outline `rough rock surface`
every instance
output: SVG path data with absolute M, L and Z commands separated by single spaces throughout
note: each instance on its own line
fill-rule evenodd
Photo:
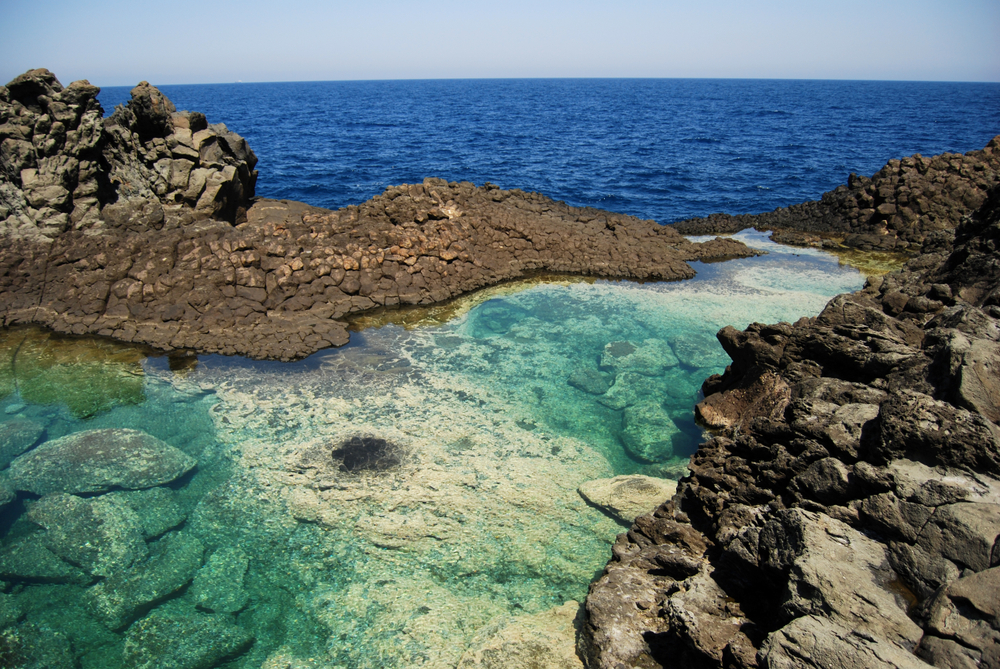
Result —
M 671 498 L 676 490 L 676 485 L 674 481 L 641 475 L 623 475 L 611 478 L 591 480 L 580 485 L 578 492 L 587 502 L 601 509 L 625 525 L 630 525 L 636 517 L 661 504 Z
M 427 178 L 423 184 L 397 186 L 365 203 L 333 212 L 287 201 L 253 200 L 256 158 L 243 139 L 198 113 L 176 112 L 168 99 L 144 81 L 132 91 L 132 100 L 102 122 L 96 87 L 78 81 L 64 89 L 48 70 L 33 70 L 0 89 L 0 317 L 1 324 L 38 323 L 66 333 L 103 335 L 165 349 L 186 348 L 263 358 L 294 359 L 349 340 L 343 316 L 375 307 L 431 303 L 534 272 L 562 272 L 637 279 L 683 279 L 695 275 L 686 261 L 748 256 L 757 253 L 732 239 L 693 244 L 669 228 L 621 214 L 571 207 L 538 194 Z
M 170 482 L 192 469 L 196 465 L 196 460 L 166 443 L 141 431 L 129 429 L 100 429 L 75 433 L 44 443 L 14 460 L 10 466 L 11 485 L 16 489 L 41 494 L 54 492 L 83 493 L 105 492 L 117 488 L 129 490 L 148 488 Z
M 836 235 L 847 246 L 866 250 L 918 252 L 927 236 L 952 229 L 982 206 L 989 190 L 1000 178 L 1000 136 L 996 136 L 982 150 L 926 157 L 919 155 L 891 160 L 871 178 L 850 174 L 848 183 L 822 195 L 822 199 L 758 214 L 714 214 L 705 218 L 684 220 L 672 225 L 684 234 L 708 234 L 731 233 L 748 228 L 776 231 L 774 238 L 785 243 L 816 245 L 824 244 L 823 235 Z M 827 244 L 838 244 L 830 239 Z
M 154 87 L 143 81 L 131 91 L 131 100 L 106 119 L 96 96 L 100 89 L 80 80 L 64 88 L 48 69 L 28 71 L 0 89 L 0 235 L 47 240 L 68 230 L 133 229 L 161 229 L 187 225 L 196 220 L 218 218 L 232 222 L 242 220 L 254 194 L 256 158 L 243 139 L 220 124 L 209 125 L 202 113 L 177 112 L 173 104 Z
M 221 614 L 210 615 L 191 612 L 157 610 L 132 625 L 126 636 L 123 657 L 128 666 L 138 669 L 206 669 L 216 666 L 222 660 L 236 657 L 248 649 L 254 641 L 244 630 L 234 624 L 229 617 Z
M 700 447 L 673 499 L 635 521 L 629 532 L 619 536 L 604 574 L 591 587 L 579 650 L 590 669 L 628 667 L 997 667 L 1000 636 L 1000 439 L 997 375 L 1000 339 L 1000 187 L 995 187 L 975 216 L 954 230 L 926 234 L 921 254 L 896 273 L 870 280 L 861 292 L 835 297 L 818 317 L 774 325 L 753 324 L 742 332 L 727 327 L 717 335 L 733 361 L 724 374 L 707 379 L 698 415 L 721 432 Z

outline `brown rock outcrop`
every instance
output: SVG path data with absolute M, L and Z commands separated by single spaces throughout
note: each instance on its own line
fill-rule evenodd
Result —
M 154 87 L 143 81 L 131 91 L 132 99 L 106 119 L 96 97 L 100 89 L 80 80 L 64 88 L 48 69 L 28 71 L 0 89 L 0 234 L 6 237 L 29 238 L 42 242 L 70 230 L 92 231 L 110 228 L 153 229 L 173 228 L 212 218 L 235 222 L 242 219 L 254 193 L 256 159 L 244 140 L 221 124 L 209 125 L 202 113 L 177 112 L 173 104 Z
M 604 574 L 591 587 L 580 649 L 588 667 L 850 667 L 995 666 L 1000 659 L 1000 431 L 996 380 L 1000 339 L 1000 187 L 995 187 L 975 217 L 956 230 L 927 235 L 921 254 L 896 273 L 870 280 L 862 291 L 834 298 L 818 317 L 787 324 L 721 330 L 718 337 L 734 361 L 724 375 L 707 379 L 698 413 L 723 430 L 698 449 L 672 500 L 637 520 L 628 533 L 619 536 Z
M 775 231 L 774 239 L 783 243 L 806 245 L 823 244 L 823 234 L 832 234 L 842 239 L 844 245 L 866 250 L 918 252 L 926 236 L 939 231 L 952 229 L 984 203 L 989 189 L 1000 180 L 1000 136 L 996 136 L 983 149 L 962 154 L 943 154 L 931 157 L 917 155 L 890 161 L 871 178 L 850 174 L 848 183 L 822 195 L 821 199 L 757 214 L 714 214 L 704 218 L 683 220 L 672 225 L 683 234 L 708 234 L 731 233 L 748 228 Z
M 162 93 L 144 81 L 132 91 L 132 100 L 102 122 L 96 87 L 78 81 L 64 89 L 48 70 L 33 70 L 0 89 L 0 237 L 0 324 L 37 323 L 65 333 L 102 335 L 168 350 L 177 348 L 289 360 L 349 341 L 343 316 L 375 307 L 432 303 L 534 272 L 569 273 L 646 280 L 677 280 L 695 275 L 686 261 L 752 256 L 757 253 L 732 239 L 693 244 L 668 227 L 611 212 L 571 207 L 538 194 L 427 178 L 423 184 L 395 186 L 364 204 L 331 211 L 289 201 L 253 200 L 256 158 L 243 139 L 197 113 L 178 112 Z

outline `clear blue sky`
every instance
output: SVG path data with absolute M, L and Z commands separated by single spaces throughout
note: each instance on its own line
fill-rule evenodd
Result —
M 83 77 L 100 86 L 133 85 L 143 79 L 155 84 L 372 79 L 534 77 L 695 77 L 1000 81 L 1000 0 L 688 0 L 684 2 L 530 0 L 405 2 L 388 0 L 316 1 L 206 0 L 147 3 L 136 0 L 0 0 L 0 83 L 36 66 L 51 69 L 64 84 Z

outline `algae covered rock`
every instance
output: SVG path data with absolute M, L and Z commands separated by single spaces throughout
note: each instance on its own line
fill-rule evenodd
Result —
M 220 660 L 236 657 L 246 651 L 253 643 L 254 639 L 249 633 L 232 623 L 228 616 L 220 614 L 206 614 L 156 610 L 131 626 L 127 633 L 123 655 L 125 665 L 137 669 L 208 669 L 217 665 Z
M 568 378 L 568 384 L 588 394 L 597 395 L 601 395 L 607 392 L 614 381 L 614 376 L 593 369 L 585 368 L 580 368 L 573 371 Z
M 607 371 L 630 371 L 649 376 L 658 376 L 664 373 L 666 369 L 678 365 L 679 361 L 668 343 L 662 340 L 650 338 L 638 344 L 628 341 L 618 341 L 607 344 L 603 350 L 600 365 L 601 369 Z
M 33 421 L 21 418 L 17 418 L 0 423 L 0 469 L 8 466 L 13 459 L 20 455 L 36 444 L 44 432 L 44 428 L 39 424 Z
M 9 628 L 0 633 L 0 661 L 5 668 L 18 669 L 50 669 L 58 667 L 76 667 L 70 638 L 65 631 L 54 629 L 46 625 L 26 623 L 17 626 Z
M 44 528 L 41 541 L 50 551 L 70 564 L 78 566 L 90 574 L 96 576 L 107 577 L 145 558 L 148 552 L 143 537 L 139 520 L 135 512 L 122 501 L 108 496 L 86 499 L 64 493 L 53 493 L 32 504 L 26 515 L 27 519 Z
M 624 475 L 611 478 L 591 480 L 580 485 L 578 492 L 586 501 L 608 513 L 624 525 L 630 525 L 637 516 L 651 511 L 670 498 L 676 490 L 676 482 L 642 475 Z
M 30 452 L 15 459 L 10 466 L 12 484 L 15 489 L 41 494 L 53 492 L 84 493 L 105 492 L 115 488 L 134 489 L 148 488 L 170 482 L 191 470 L 197 461 L 174 447 L 144 432 L 130 429 L 100 429 L 76 433 L 44 443 Z
M 239 547 L 227 546 L 216 551 L 195 575 L 190 591 L 198 607 L 217 613 L 234 613 L 245 607 L 249 597 L 243 586 L 243 580 L 249 564 L 249 557 Z
M 172 489 L 161 487 L 155 487 L 147 489 L 130 491 L 122 491 L 111 493 L 106 496 L 120 499 L 134 511 L 138 519 L 144 538 L 148 540 L 159 536 L 183 523 L 186 517 L 176 500 L 176 495 Z
M 201 565 L 204 548 L 198 539 L 188 533 L 171 533 L 150 546 L 150 556 L 147 561 L 116 573 L 89 589 L 86 594 L 88 603 L 93 614 L 110 629 L 117 630 L 127 626 L 139 611 L 150 604 L 160 601 L 188 584 Z
M 13 543 L 0 551 L 0 578 L 18 581 L 49 583 L 62 583 L 86 585 L 93 579 L 80 569 L 65 562 L 38 541 L 38 536 L 29 536 Z
M 622 422 L 622 441 L 629 454 L 642 461 L 652 463 L 666 460 L 673 456 L 673 439 L 682 433 L 662 405 L 654 400 L 645 400 L 633 406 L 627 407 L 624 412 Z

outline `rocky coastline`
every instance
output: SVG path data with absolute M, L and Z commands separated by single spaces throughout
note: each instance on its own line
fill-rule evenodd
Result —
M 421 184 L 395 186 L 363 204 L 332 211 L 293 202 L 254 198 L 256 158 L 244 140 L 220 124 L 208 125 L 203 114 L 180 112 L 156 89 L 144 82 L 132 90 L 132 100 L 103 121 L 96 88 L 80 81 L 63 88 L 48 70 L 33 70 L 0 89 L 0 231 L 0 312 L 3 325 L 40 324 L 62 333 L 101 335 L 167 350 L 180 349 L 288 360 L 349 341 L 344 316 L 378 307 L 439 302 L 476 289 L 539 272 L 580 274 L 642 280 L 679 280 L 695 275 L 688 261 L 746 257 L 757 253 L 733 239 L 692 243 L 671 228 L 621 214 L 569 206 L 535 193 L 427 179 Z
M 716 215 L 671 226 L 553 201 L 539 194 L 432 179 L 391 188 L 367 202 L 336 211 L 255 197 L 256 158 L 243 139 L 195 112 L 178 112 L 162 93 L 143 81 L 107 120 L 87 81 L 63 87 L 48 70 L 33 70 L 0 88 L 0 307 L 4 326 L 35 323 L 63 333 L 99 335 L 160 348 L 289 360 L 349 341 L 344 317 L 379 307 L 432 303 L 538 271 L 646 280 L 679 280 L 694 275 L 688 261 L 750 256 L 756 252 L 731 239 L 692 243 L 680 234 L 728 233 L 747 227 L 774 229 L 781 241 L 907 252 L 915 257 L 899 272 L 870 279 L 864 290 L 835 298 L 818 317 L 718 333 L 733 365 L 705 381 L 697 415 L 716 435 L 700 447 L 671 499 L 635 522 L 614 544 L 612 560 L 591 587 L 578 639 L 578 654 L 589 669 L 631 667 L 1000 667 L 1000 185 L 1000 136 L 979 152 L 892 161 L 871 179 L 855 176 L 820 200 L 753 216 Z M 100 591 L 92 604 L 113 630 L 177 584 L 156 582 L 124 604 Z M 189 564 L 188 581 L 201 563 L 203 545 L 171 538 L 162 553 Z M 174 621 L 164 612 L 133 632 L 135 647 L 152 646 L 139 636 L 169 639 Z M 36 512 L 40 524 L 83 504 L 70 491 Z M 224 625 L 217 660 L 248 644 Z M 66 458 L 53 448 L 33 451 L 47 470 L 64 468 Z M 100 513 L 135 514 L 146 502 L 131 497 Z M 35 481 L 20 465 L 11 468 L 22 490 L 34 490 Z M 165 482 L 188 471 L 192 464 L 177 454 Z M 135 520 L 134 545 L 158 533 Z M 147 459 L 169 464 L 161 444 L 151 443 Z M 108 457 L 126 459 L 136 446 L 125 442 Z M 77 537 L 65 537 L 58 550 L 79 551 Z M 101 575 L 106 566 L 91 559 L 86 571 Z
M 890 161 L 871 178 L 851 173 L 846 184 L 823 194 L 820 199 L 762 213 L 733 215 L 719 213 L 703 218 L 682 220 L 671 225 L 680 232 L 691 235 L 734 233 L 747 228 L 773 231 L 772 238 L 784 244 L 853 248 L 867 251 L 893 251 L 916 255 L 927 236 L 939 231 L 953 229 L 963 218 L 976 212 L 986 200 L 988 191 L 1000 176 L 1000 136 L 993 138 L 984 149 L 961 154 L 956 153 L 925 157 L 920 154 Z
M 718 434 L 699 448 L 673 499 L 636 521 L 629 532 L 619 536 L 605 572 L 591 587 L 580 651 L 589 668 L 684 666 L 697 667 L 1000 667 L 1000 276 L 1000 187 L 994 187 L 978 212 L 955 229 L 926 234 L 921 253 L 897 273 L 871 279 L 862 291 L 833 299 L 819 316 L 796 322 L 723 329 L 717 337 L 733 360 L 725 374 L 708 378 L 696 414 Z

